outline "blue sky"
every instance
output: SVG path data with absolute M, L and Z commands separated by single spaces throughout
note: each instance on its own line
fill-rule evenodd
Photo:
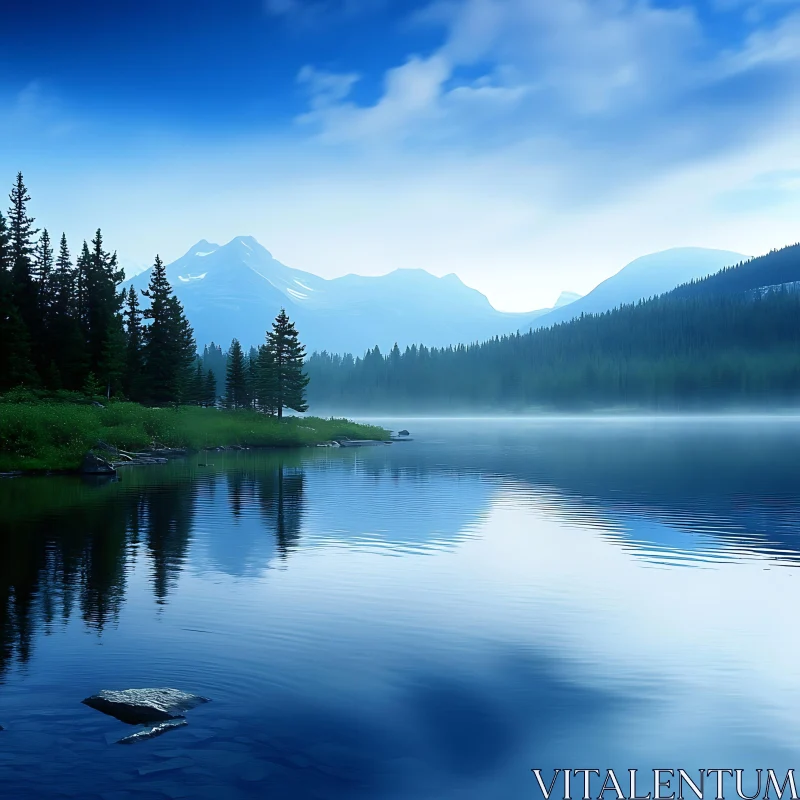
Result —
M 329 277 L 350 272 L 376 275 L 398 267 L 423 267 L 437 274 L 455 272 L 505 310 L 523 310 L 550 304 L 561 289 L 585 291 L 638 255 L 673 246 L 698 245 L 755 254 L 800 239 L 800 0 L 408 0 L 282 0 L 59 2 L 4 0 L 0 30 L 0 175 L 9 183 L 18 168 L 27 176 L 39 222 L 77 242 L 99 225 L 126 262 L 149 263 L 156 252 L 172 261 L 199 239 L 226 240 L 238 234 L 253 234 L 284 263 Z

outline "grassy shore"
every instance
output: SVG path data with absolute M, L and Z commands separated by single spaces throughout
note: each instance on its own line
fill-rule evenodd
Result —
M 85 453 L 99 441 L 127 450 L 137 451 L 151 447 L 154 441 L 165 446 L 197 450 L 208 447 L 246 446 L 251 447 L 303 447 L 343 438 L 360 439 L 388 439 L 388 431 L 375 426 L 362 425 L 343 419 L 329 419 L 288 417 L 281 421 L 253 411 L 227 411 L 209 408 L 181 407 L 176 409 L 150 408 L 127 402 L 109 402 L 103 408 L 90 404 L 52 400 L 22 401 L 16 398 L 0 398 L 0 472 L 23 470 L 72 470 L 78 468 Z

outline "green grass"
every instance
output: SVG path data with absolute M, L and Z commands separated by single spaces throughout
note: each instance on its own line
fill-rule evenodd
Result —
M 111 402 L 104 408 L 62 399 L 47 401 L 28 399 L 8 395 L 0 399 L 0 472 L 22 470 L 74 470 L 79 466 L 85 453 L 100 440 L 116 447 L 133 451 L 149 448 L 154 441 L 167 446 L 197 450 L 207 447 L 243 446 L 252 447 L 303 447 L 341 438 L 388 439 L 388 431 L 375 426 L 362 425 L 343 419 L 332 419 L 287 417 L 282 422 L 254 411 L 227 411 L 194 407 L 181 407 L 177 409 L 151 408 L 128 402 Z

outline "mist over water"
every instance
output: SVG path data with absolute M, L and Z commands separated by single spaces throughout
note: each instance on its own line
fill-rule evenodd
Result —
M 800 702 L 798 651 L 792 636 L 800 546 L 800 417 L 600 418 L 387 419 L 386 427 L 410 430 L 412 442 L 369 448 L 211 454 L 206 468 L 202 457 L 123 473 L 121 483 L 92 484 L 73 477 L 0 481 L 0 725 L 0 784 L 14 797 L 102 797 L 115 790 L 136 798 L 190 797 L 471 798 L 538 796 L 531 768 L 775 767 L 797 764 Z M 98 689 L 162 685 L 204 694 L 214 701 L 189 713 L 189 726 L 131 748 L 110 744 L 132 729 L 79 703 Z

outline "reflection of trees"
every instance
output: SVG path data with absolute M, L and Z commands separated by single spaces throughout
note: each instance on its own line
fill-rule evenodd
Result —
M 174 587 L 186 558 L 194 516 L 194 496 L 191 483 L 183 482 L 169 487 L 163 487 L 145 495 L 143 512 L 147 550 L 151 558 L 153 591 L 159 604 L 164 604 L 170 589 Z
M 275 472 L 260 476 L 257 485 L 258 496 L 263 515 L 275 532 L 279 552 L 284 558 L 297 547 L 300 537 L 302 514 L 304 483 L 304 474 L 302 470 L 287 468 L 281 463 Z
M 300 536 L 304 498 L 304 471 L 294 458 L 288 460 L 282 455 L 272 455 L 266 461 L 250 463 L 248 467 L 227 472 L 227 485 L 230 509 L 235 518 L 241 517 L 244 508 L 250 503 L 255 503 L 258 507 L 267 529 L 275 535 L 279 553 L 284 557 L 297 547 Z
M 32 638 L 39 625 L 48 631 L 58 622 L 65 623 L 77 608 L 86 626 L 99 632 L 117 618 L 124 599 L 127 569 L 141 537 L 145 539 L 153 570 L 153 590 L 158 602 L 163 603 L 185 558 L 193 514 L 191 484 L 186 481 L 131 492 L 115 491 L 109 487 L 96 487 L 81 496 L 82 502 L 70 502 L 76 483 L 67 479 L 45 486 L 41 481 L 19 482 L 14 488 L 26 495 L 30 508 L 36 508 L 38 492 L 64 493 L 61 510 L 15 521 L 14 516 L 0 523 L 0 677 L 14 659 L 24 663 L 30 658 Z M 59 507 L 59 498 L 49 497 L 54 506 Z
M 50 631 L 54 626 L 66 623 L 77 610 L 86 626 L 100 633 L 118 617 L 126 592 L 126 575 L 138 552 L 144 552 L 150 565 L 152 590 L 158 604 L 165 604 L 186 561 L 200 492 L 206 502 L 215 498 L 217 476 L 192 477 L 179 468 L 157 484 L 84 485 L 79 479 L 25 480 L 0 484 L 0 506 L 9 511 L 0 520 L 0 679 L 13 661 L 24 663 L 31 657 L 31 643 L 37 630 Z M 248 504 L 258 509 L 284 558 L 298 543 L 301 525 L 304 484 L 300 458 L 282 454 L 251 458 L 243 470 L 236 465 L 225 473 L 231 513 L 238 516 Z M 49 511 L 36 512 L 46 494 Z

